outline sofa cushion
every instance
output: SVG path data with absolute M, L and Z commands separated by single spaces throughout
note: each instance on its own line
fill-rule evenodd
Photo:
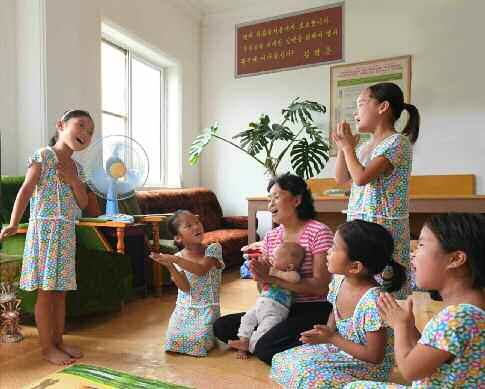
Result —
M 248 235 L 247 230 L 237 229 L 225 229 L 223 230 L 217 230 L 208 232 L 204 234 L 204 238 L 203 243 L 209 245 L 207 244 L 218 242 L 222 245 L 224 256 L 224 252 L 229 253 L 229 252 L 240 251 L 241 247 L 247 244 L 248 239 Z
M 25 176 L 1 176 L 0 185 L 1 198 L 0 217 L 0 223 L 9 223 L 11 215 L 11 211 L 15 202 L 17 194 L 21 187 L 24 181 Z M 20 223 L 27 223 L 29 219 L 29 206 L 27 206 Z
M 137 191 L 136 196 L 141 210 L 143 214 L 164 213 L 169 213 L 174 212 L 179 209 L 185 209 L 199 216 L 206 232 L 213 231 L 221 228 L 222 210 L 215 194 L 211 191 L 205 188 L 191 188 L 187 189 L 161 189 L 146 191 Z

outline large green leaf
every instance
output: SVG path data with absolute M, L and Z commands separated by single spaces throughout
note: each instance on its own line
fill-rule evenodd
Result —
M 249 129 L 245 129 L 232 137 L 235 139 L 239 138 L 240 147 L 247 151 L 251 156 L 254 156 L 267 147 L 270 139 L 268 135 L 271 131 L 271 127 L 269 126 L 270 120 L 269 115 L 261 115 L 259 122 L 255 123 L 253 122 L 249 123 Z
M 309 143 L 306 138 L 299 139 L 292 148 L 290 154 L 292 167 L 296 174 L 307 179 L 316 176 L 324 167 L 329 158 L 328 155 L 328 146 L 326 142 L 317 140 Z
M 204 148 L 212 139 L 216 138 L 229 144 L 247 154 L 273 174 L 277 174 L 279 166 L 289 151 L 292 166 L 296 174 L 307 178 L 318 174 L 323 168 L 328 158 L 329 147 L 324 134 L 314 123 L 315 114 L 320 115 L 326 112 L 325 106 L 316 102 L 308 100 L 301 101 L 298 96 L 282 111 L 283 119 L 280 123 L 271 123 L 270 117 L 266 114 L 262 114 L 257 121 L 250 122 L 247 127 L 232 137 L 238 141 L 232 141 L 216 134 L 218 128 L 216 124 L 205 130 L 194 140 L 189 150 L 189 162 L 193 165 L 197 163 Z
M 204 129 L 201 134 L 196 137 L 194 141 L 191 145 L 189 149 L 189 162 L 191 165 L 195 165 L 199 162 L 201 153 L 209 142 L 211 141 L 218 130 L 218 124 L 214 123 L 211 127 Z
M 269 139 L 274 140 L 290 141 L 294 139 L 295 135 L 288 127 L 280 125 L 280 124 L 275 123 L 271 125 L 271 128 L 269 132 L 268 130 L 267 136 Z
M 299 96 L 292 101 L 288 107 L 282 110 L 282 114 L 285 119 L 290 121 L 294 124 L 299 122 L 303 125 L 313 122 L 313 118 L 310 112 L 315 112 L 324 114 L 326 111 L 326 107 L 323 105 L 316 102 L 307 100 L 299 101 Z
M 305 132 L 310 136 L 311 140 L 316 141 L 317 141 L 326 145 L 326 141 L 324 139 L 324 134 L 322 130 L 317 127 L 312 123 L 309 123 L 303 127 L 305 127 Z

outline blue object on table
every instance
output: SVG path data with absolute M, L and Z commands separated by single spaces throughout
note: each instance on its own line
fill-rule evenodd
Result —
M 245 259 L 243 263 L 240 268 L 240 275 L 242 279 L 248 279 L 252 278 L 252 274 L 249 268 L 249 261 L 248 256 L 244 254 L 243 257 Z

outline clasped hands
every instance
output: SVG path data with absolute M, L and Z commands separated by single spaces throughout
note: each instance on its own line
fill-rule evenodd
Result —
M 268 281 L 269 277 L 269 271 L 271 267 L 271 263 L 269 257 L 262 254 L 258 256 L 253 254 L 249 259 L 249 268 L 252 275 L 253 279 L 259 282 L 264 282 Z M 252 250 L 257 251 L 262 251 L 262 242 L 256 242 L 249 245 L 242 247 L 240 251 L 247 252 Z
M 413 301 L 411 296 L 408 297 L 403 306 L 400 305 L 391 294 L 385 292 L 381 293 L 377 303 L 378 309 L 383 320 L 387 322 L 389 326 L 395 330 L 398 327 L 402 327 L 415 326 L 415 319 L 413 311 Z
M 337 128 L 331 132 L 332 139 L 336 146 L 338 151 L 344 150 L 345 148 L 354 149 L 358 143 L 360 138 L 359 134 L 354 135 L 349 124 L 345 120 L 337 125 Z
M 302 332 L 299 339 L 302 343 L 307 344 L 315 344 L 330 343 L 333 336 L 337 334 L 335 330 L 326 325 L 314 325 L 312 329 Z

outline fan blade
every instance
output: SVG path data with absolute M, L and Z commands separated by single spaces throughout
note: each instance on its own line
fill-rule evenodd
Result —
M 98 193 L 106 194 L 108 190 L 111 179 L 106 172 L 102 167 L 96 169 L 92 172 L 90 177 L 89 184 L 95 192 L 100 192 Z

